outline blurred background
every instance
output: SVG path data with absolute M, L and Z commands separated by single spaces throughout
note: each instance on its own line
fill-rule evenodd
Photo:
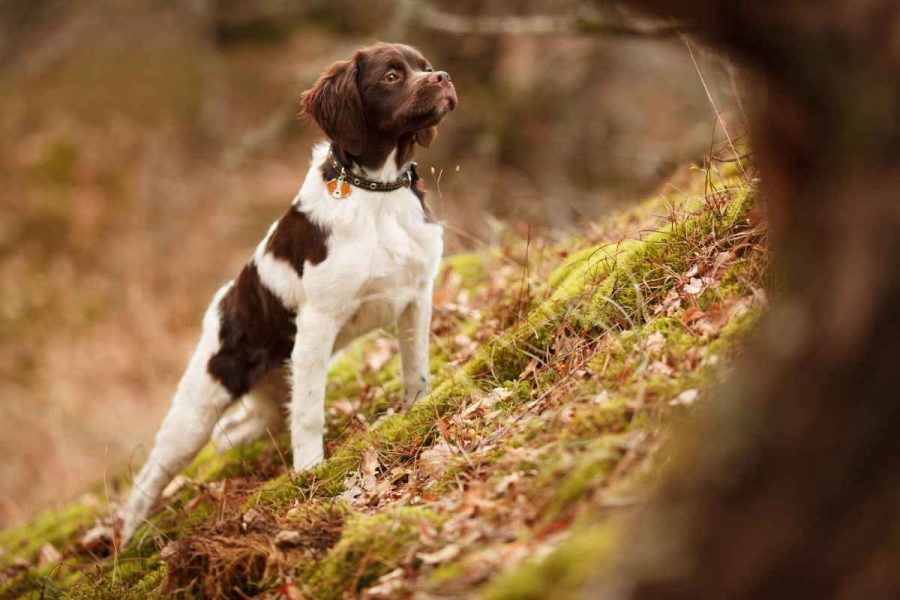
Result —
M 418 47 L 437 68 L 450 71 L 460 96 L 460 108 L 442 124 L 438 141 L 418 156 L 433 210 L 446 225 L 448 252 L 484 248 L 509 229 L 553 239 L 590 227 L 591 221 L 620 205 L 660 191 L 675 169 L 701 160 L 721 134 L 710 98 L 736 133 L 742 123 L 739 75 L 728 64 L 673 35 L 666 27 L 642 21 L 618 3 L 535 0 L 420 2 L 413 0 L 168 0 L 2 0 L 0 7 L 0 526 L 20 521 L 43 506 L 72 498 L 108 476 L 139 466 L 195 342 L 203 310 L 217 287 L 236 273 L 272 221 L 286 209 L 306 173 L 312 143 L 322 137 L 312 124 L 297 120 L 299 95 L 327 65 L 374 41 L 402 41 Z

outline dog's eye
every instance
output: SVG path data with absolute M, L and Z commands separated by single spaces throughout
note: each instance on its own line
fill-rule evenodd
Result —
M 427 72 L 433 72 L 433 67 L 430 65 L 426 65 L 425 70 Z
M 384 77 L 384 81 L 391 83 L 395 82 L 399 80 L 399 76 L 394 72 L 392 71 L 387 73 Z

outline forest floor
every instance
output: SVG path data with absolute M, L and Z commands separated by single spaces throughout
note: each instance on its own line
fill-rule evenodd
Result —
M 536 598 L 574 594 L 624 540 L 617 537 L 616 522 L 644 500 L 672 451 L 672 431 L 702 404 L 716 401 L 716 393 L 766 304 L 767 251 L 755 204 L 755 185 L 731 163 L 725 173 L 692 168 L 657 196 L 596 224 L 582 236 L 558 246 L 512 236 L 501 246 L 447 258 L 436 286 L 432 330 L 432 393 L 399 413 L 399 357 L 390 332 L 365 337 L 333 362 L 327 391 L 327 460 L 314 470 L 295 475 L 289 471 L 289 441 L 281 435 L 217 455 L 210 446 L 169 487 L 159 510 L 126 547 L 116 547 L 112 518 L 128 487 L 129 475 L 110 476 L 77 503 L 43 513 L 27 526 L 0 532 L 0 597 L 145 598 L 149 597 L 380 598 Z

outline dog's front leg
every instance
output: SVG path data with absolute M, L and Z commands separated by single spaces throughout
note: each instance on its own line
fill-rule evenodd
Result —
M 324 403 L 327 369 L 333 346 L 343 322 L 336 315 L 324 310 L 313 308 L 307 305 L 298 313 L 296 337 L 291 357 L 292 381 L 290 420 L 294 470 L 298 471 L 310 468 L 323 460 Z
M 403 403 L 406 408 L 428 392 L 429 378 L 429 338 L 432 307 L 432 291 L 430 285 L 426 290 L 406 307 L 399 317 L 397 323 L 398 337 L 402 367 Z

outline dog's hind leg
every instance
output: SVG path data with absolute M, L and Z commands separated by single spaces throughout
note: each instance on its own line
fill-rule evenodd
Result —
M 133 488 L 123 511 L 122 543 L 127 541 L 144 521 L 165 487 L 178 472 L 186 466 L 209 439 L 214 426 L 226 408 L 233 400 L 232 394 L 208 372 L 207 366 L 210 358 L 219 346 L 219 325 L 218 302 L 227 287 L 222 289 L 206 313 L 200 341 L 178 386 L 171 405 L 156 436 L 155 442 L 146 463 L 133 481 Z
M 286 426 L 286 408 L 290 395 L 287 368 L 279 368 L 271 371 L 246 395 L 238 401 L 237 406 L 220 419 L 213 432 L 212 440 L 219 452 L 235 447 L 250 443 L 271 434 L 280 433 Z

